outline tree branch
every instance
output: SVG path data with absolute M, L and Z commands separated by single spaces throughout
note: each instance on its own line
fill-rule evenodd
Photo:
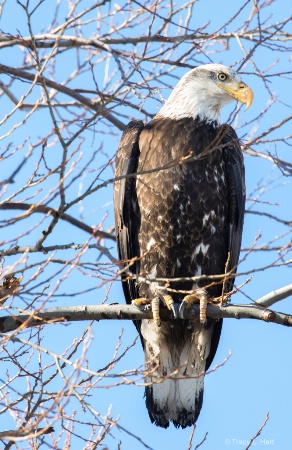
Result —
M 39 428 L 33 429 L 25 428 L 17 430 L 9 430 L 0 432 L 0 439 L 10 440 L 15 441 L 24 437 L 36 437 L 40 436 L 44 434 L 49 434 L 55 431 L 53 427 L 51 426 L 47 426 L 49 427 Z
M 87 225 L 80 221 L 65 213 L 61 215 L 54 209 L 50 207 L 44 205 L 34 204 L 30 204 L 18 202 L 5 202 L 0 205 L 0 210 L 17 210 L 28 211 L 31 213 L 38 213 L 49 214 L 56 218 L 66 221 L 72 225 L 77 227 L 95 237 L 101 238 L 105 238 L 110 239 L 115 241 L 116 237 L 111 234 L 101 230 L 97 230 Z
M 79 321 L 90 320 L 132 320 L 153 319 L 152 312 L 149 308 L 142 311 L 131 305 L 123 305 L 116 303 L 108 305 L 90 305 L 72 306 L 51 308 L 34 312 L 33 310 L 30 314 L 21 314 L 6 316 L 0 318 L 0 332 L 5 333 L 13 331 L 19 328 L 23 329 L 50 323 Z M 292 315 L 289 315 L 267 309 L 265 305 L 274 303 L 292 295 L 292 285 L 288 285 L 263 297 L 251 305 L 237 305 L 231 304 L 217 305 L 209 304 L 207 308 L 207 317 L 214 319 L 224 318 L 251 319 L 262 320 L 266 322 L 271 322 L 289 327 L 292 326 Z M 190 310 L 185 309 L 184 314 L 185 319 L 199 319 L 199 305 L 194 305 Z M 160 309 L 161 320 L 169 320 L 173 319 L 172 312 L 164 308 Z
M 111 114 L 107 108 L 85 97 L 78 93 L 74 90 L 53 81 L 43 76 L 31 74 L 26 71 L 19 69 L 0 64 L 0 73 L 2 73 L 30 81 L 35 82 L 42 85 L 45 83 L 45 85 L 73 98 L 89 108 L 97 112 L 109 121 L 119 129 L 123 131 L 127 127 L 123 123 Z
M 262 297 L 256 301 L 256 305 L 259 305 L 263 307 L 267 307 L 271 306 L 277 302 L 282 300 L 292 295 L 292 283 L 281 288 L 271 292 Z
M 208 34 L 209 33 L 196 33 L 168 36 L 156 34 L 150 36 L 124 37 L 115 38 L 109 37 L 101 37 L 97 40 L 96 38 L 88 39 L 77 37 L 73 35 L 62 36 L 61 39 L 57 34 L 47 33 L 34 36 L 36 48 L 51 48 L 55 45 L 55 41 L 59 38 L 58 46 L 63 48 L 86 47 L 91 47 L 106 50 L 105 45 L 137 45 L 143 43 L 153 42 L 164 43 L 173 43 L 198 40 L 203 41 L 213 39 L 218 41 L 236 39 L 237 36 L 245 40 L 255 42 L 262 42 L 259 30 L 250 30 L 240 33 L 228 32 Z M 9 47 L 17 45 L 23 46 L 28 48 L 32 48 L 32 40 L 30 35 L 25 37 L 6 35 L 2 34 L 0 37 L 0 48 Z M 269 26 L 264 29 L 260 32 L 265 35 L 265 38 L 274 41 L 281 41 L 286 42 L 292 40 L 292 34 Z M 276 30 L 277 36 L 274 35 Z

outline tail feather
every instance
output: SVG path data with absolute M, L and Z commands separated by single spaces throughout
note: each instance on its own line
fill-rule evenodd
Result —
M 172 421 L 175 427 L 185 428 L 194 424 L 199 416 L 203 401 L 204 379 L 206 360 L 210 351 L 212 332 L 212 326 L 208 329 L 202 328 L 198 322 L 189 329 L 184 321 L 177 321 L 164 323 L 158 328 L 153 321 L 142 321 L 141 330 L 144 342 L 145 360 L 148 374 L 145 380 L 147 384 L 145 391 L 146 403 L 151 421 L 162 428 L 167 428 Z

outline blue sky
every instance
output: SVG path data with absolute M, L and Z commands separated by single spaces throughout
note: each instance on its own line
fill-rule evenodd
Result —
M 231 355 L 224 365 L 206 376 L 204 402 L 193 439 L 193 449 L 208 434 L 202 448 L 208 450 L 232 448 L 244 449 L 269 414 L 269 419 L 261 435 L 253 444 L 263 449 L 288 450 L 292 445 L 291 421 L 292 417 L 291 359 L 290 354 L 291 330 L 277 325 L 248 320 L 233 320 L 225 319 L 219 347 L 212 367 L 222 363 L 232 351 Z M 108 294 L 108 303 L 124 301 L 120 281 L 104 283 L 102 269 L 97 277 L 88 269 L 86 274 L 67 266 L 59 276 L 57 272 L 62 268 L 57 262 L 44 266 L 46 259 L 51 255 L 31 255 L 18 268 L 38 262 L 45 267 L 40 276 L 42 286 L 28 280 L 37 269 L 33 268 L 24 272 L 24 281 L 32 291 L 14 299 L 10 311 L 19 311 L 27 305 L 43 286 L 50 284 L 49 290 L 55 289 L 55 294 L 47 299 L 46 307 L 55 306 L 101 303 Z M 144 402 L 142 380 L 136 383 L 141 386 L 125 385 L 105 389 L 106 384 L 116 384 L 116 378 L 101 381 L 91 392 L 90 402 L 103 416 L 112 404 L 112 418 L 120 417 L 119 424 L 139 437 L 151 448 L 157 450 L 188 449 L 191 429 L 177 430 L 173 427 L 163 430 L 151 425 Z M 269 87 L 276 101 L 259 121 L 250 123 L 269 105 L 270 96 L 251 61 L 241 69 L 243 79 L 255 92 L 254 104 L 247 112 L 232 105 L 223 112 L 223 121 L 233 117 L 239 137 L 246 138 L 251 131 L 256 137 L 291 114 L 291 82 L 289 77 L 267 77 Z M 1 200 L 5 202 L 11 193 L 25 184 L 36 164 L 40 160 L 40 175 L 46 168 L 35 143 L 54 128 L 47 110 L 41 109 L 23 122 L 26 112 L 18 111 L 2 125 L 1 136 L 5 135 L 15 123 L 21 124 L 15 131 L 0 142 L 2 154 L 10 141 L 15 150 L 10 157 L 1 161 L 3 178 L 12 172 L 24 155 L 32 148 L 32 154 L 12 185 L 3 190 Z M 247 197 L 258 197 L 264 204 L 254 204 L 248 201 L 246 207 L 252 211 L 262 211 L 291 221 L 291 179 L 284 176 L 276 166 L 266 159 L 245 155 Z M 102 122 L 98 122 L 91 130 L 83 132 L 71 150 L 79 150 L 72 158 L 80 175 L 68 190 L 68 201 L 77 197 L 93 180 L 108 159 L 114 156 L 121 134 L 117 128 L 111 136 Z M 136 339 L 136 330 L 130 322 L 110 322 L 102 321 L 91 325 L 92 340 L 87 355 L 88 367 L 97 371 L 108 363 L 114 353 L 122 330 L 120 354 Z M 291 282 L 291 264 L 254 273 L 251 281 L 231 300 L 235 303 L 248 303 Z M 103 229 L 108 230 L 113 223 L 112 184 L 70 208 L 69 214 L 93 226 L 104 219 Z M 202 0 L 195 3 L 189 27 L 193 29 L 206 24 L 205 31 L 212 33 L 232 16 L 243 2 L 222 2 Z M 242 248 L 250 247 L 261 230 L 261 237 L 256 245 L 262 245 L 290 230 L 283 225 L 263 216 L 246 214 Z M 88 327 L 88 323 L 74 323 L 65 325 L 49 325 L 41 331 L 43 347 L 59 354 Z M 51 220 L 35 214 L 13 226 L 2 228 L 1 240 L 13 239 L 18 234 L 20 245 L 33 245 L 42 230 Z M 252 55 L 252 59 L 265 75 L 291 71 L 291 59 L 279 48 L 270 49 L 261 43 Z M 4 6 L 0 26 L 4 33 L 28 35 L 25 15 L 21 7 L 13 0 L 9 0 Z M 225 51 L 219 51 L 220 46 L 214 46 L 208 55 L 198 54 L 198 63 L 218 62 L 238 68 L 245 54 L 235 38 Z M 252 147 L 266 155 L 272 154 L 292 163 L 291 148 L 282 141 L 274 143 L 267 140 L 291 135 L 289 121 L 260 144 Z M 156 86 L 147 98 L 145 85 L 134 94 L 144 96 L 143 107 L 155 114 L 160 106 L 160 99 L 169 97 L 170 89 L 185 72 L 185 68 L 177 68 L 167 86 Z M 27 199 L 27 203 L 42 200 L 55 208 L 59 201 L 49 192 L 58 185 L 58 177 L 55 173 L 37 187 L 18 194 L 14 201 Z M 86 233 L 62 222 L 45 244 L 84 243 L 89 237 Z M 109 449 L 142 449 L 144 445 L 124 431 L 114 429 L 105 442 Z M 143 363 L 143 353 L 139 340 L 110 372 L 115 373 L 141 367 Z M 290 14 L 288 2 L 277 0 L 261 11 L 261 19 L 271 24 L 284 20 Z M 277 258 L 277 252 L 253 252 L 240 266 L 240 273 L 267 266 Z M 32 20 L 34 34 L 47 32 L 53 13 L 51 6 L 54 2 L 46 0 Z M 72 51 L 64 54 L 58 61 L 54 75 L 45 73 L 62 83 L 76 68 L 76 58 Z M 23 49 L 19 48 L 0 49 L 2 63 L 14 67 L 21 67 L 23 63 Z M 61 147 L 53 134 L 46 152 L 46 165 L 52 169 L 61 161 Z M 119 74 L 108 85 L 105 75 L 108 63 L 104 61 L 94 68 L 98 85 L 110 91 Z M 250 15 L 253 3 L 249 1 L 240 15 L 222 29 L 233 33 Z M 86 72 L 67 86 L 74 88 L 95 89 L 90 74 Z M 145 115 L 125 106 L 118 111 L 126 116 L 120 118 L 125 124 L 132 116 L 145 120 Z M 69 416 L 76 407 L 78 418 L 91 420 L 90 413 L 83 414 L 75 398 L 66 406 Z M 2 119 L 13 107 L 12 102 L 3 94 L 0 98 Z M 149 29 L 149 22 L 145 22 L 128 32 L 130 36 L 145 35 Z M 275 310 L 292 313 L 291 300 L 287 299 L 275 306 Z M 71 260 L 76 251 L 58 251 L 54 258 Z M 91 249 L 81 260 L 95 263 L 99 254 Z M 62 2 L 58 15 L 60 23 L 68 14 L 67 3 Z M 83 30 L 83 36 L 88 39 L 97 26 L 94 21 Z M 16 428 L 12 416 L 6 416 L 2 428 Z M 5 267 L 10 268 L 19 259 L 19 255 L 5 258 Z M 58 391 L 63 387 L 63 381 L 59 376 L 49 387 Z M 25 91 L 22 83 L 16 82 L 14 92 L 18 97 Z M 112 177 L 112 166 L 99 177 L 100 182 Z M 26 389 L 25 380 L 19 379 L 12 385 L 19 390 Z M 71 448 L 82 448 L 86 445 L 74 436 Z M 1 220 L 16 216 L 14 212 L 1 211 Z M 29 98 L 33 101 L 39 97 L 40 89 L 36 86 Z M 79 434 L 83 431 L 88 435 L 86 427 L 76 424 L 74 431 Z M 97 156 L 86 171 L 82 170 L 95 152 Z M 37 368 L 38 355 L 31 359 L 30 368 Z M 291 241 L 291 234 L 278 239 L 282 244 Z M 143 80 L 137 71 L 131 79 L 138 83 Z M 243 41 L 246 51 L 252 48 L 253 42 Z M 114 254 L 116 245 L 112 242 L 105 242 Z M 91 6 L 91 1 L 83 1 L 80 7 L 84 8 Z M 57 436 L 61 426 L 60 421 L 54 424 Z M 114 8 L 113 3 L 104 6 L 104 12 Z M 114 69 L 114 62 L 109 61 L 109 75 Z M 1 82 L 8 83 L 9 77 L 0 75 Z M 52 362 L 52 358 L 43 355 L 44 362 Z M 238 283 L 243 282 L 249 275 L 240 276 Z M 65 296 L 78 290 L 79 296 Z M 64 436 L 57 447 L 64 447 Z M 87 17 L 92 19 L 96 17 L 92 11 Z M 27 138 L 24 148 L 17 148 Z M 185 43 L 184 52 L 192 44 Z M 44 296 L 35 304 L 40 306 Z M 20 444 L 18 448 L 25 448 L 26 443 Z M 22 334 L 27 339 L 31 332 Z M 161 10 L 163 17 L 168 12 Z M 159 20 L 153 26 L 159 27 Z M 11 344 L 11 351 L 17 347 Z

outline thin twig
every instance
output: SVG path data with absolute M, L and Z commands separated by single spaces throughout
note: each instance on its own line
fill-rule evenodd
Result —
M 254 437 L 252 437 L 248 445 L 245 450 L 248 450 L 251 446 L 255 440 L 261 433 L 262 431 L 269 419 L 269 413 L 267 413 L 264 422 L 259 429 Z

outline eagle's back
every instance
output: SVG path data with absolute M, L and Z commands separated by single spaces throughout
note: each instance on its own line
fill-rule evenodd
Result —
M 162 278 L 192 277 L 198 275 L 212 275 L 224 273 L 228 250 L 228 190 L 225 163 L 223 158 L 220 134 L 221 129 L 212 124 L 191 119 L 184 119 L 177 121 L 166 119 L 152 121 L 142 129 L 139 141 L 140 154 L 137 172 L 140 174 L 137 179 L 137 194 L 141 219 L 139 234 L 139 245 L 141 258 L 140 271 Z M 152 295 L 152 287 L 148 284 L 140 284 L 139 296 Z M 172 283 L 170 288 L 188 290 L 192 288 L 192 282 Z M 208 289 L 211 296 L 220 296 L 222 286 L 218 285 Z M 174 294 L 174 300 L 182 301 L 183 294 Z M 218 149 L 211 152 L 217 145 Z

